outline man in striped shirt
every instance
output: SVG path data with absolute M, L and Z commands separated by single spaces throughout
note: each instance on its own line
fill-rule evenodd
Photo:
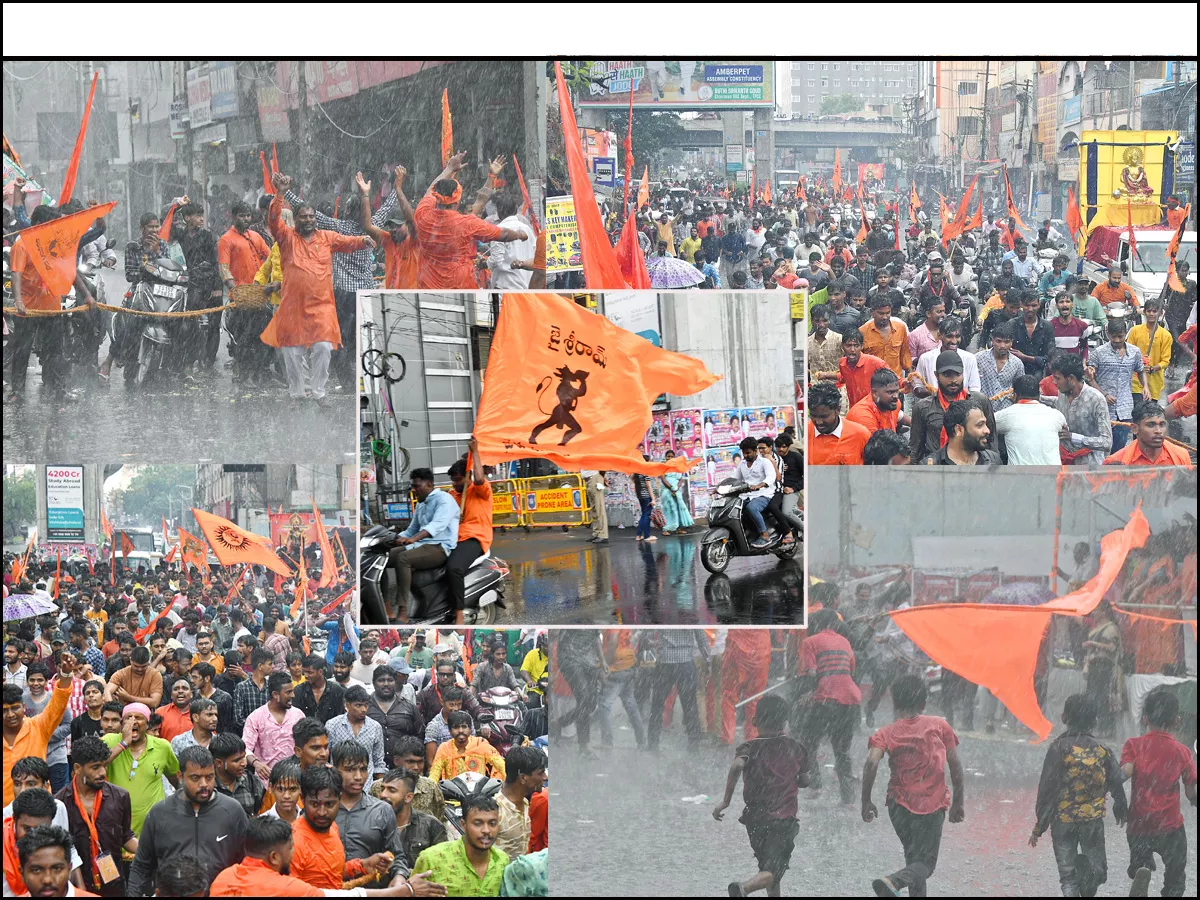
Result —
M 854 803 L 855 787 L 849 752 L 850 745 L 859 720 L 861 693 L 853 678 L 855 657 L 848 640 L 837 632 L 838 614 L 830 608 L 813 612 L 809 619 L 808 636 L 801 645 L 800 675 L 811 694 L 801 730 L 800 741 L 814 759 L 823 737 L 829 735 L 835 759 L 835 770 L 839 779 L 841 802 L 847 805 Z M 819 786 L 819 778 L 814 778 L 814 786 Z

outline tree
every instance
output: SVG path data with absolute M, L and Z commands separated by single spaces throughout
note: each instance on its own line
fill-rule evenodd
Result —
M 119 507 L 125 520 L 124 524 L 152 527 L 159 525 L 162 517 L 167 515 L 170 503 L 178 504 L 180 500 L 179 485 L 193 486 L 195 482 L 195 468 L 191 466 L 152 466 L 141 467 L 126 489 L 111 494 L 114 511 Z
M 631 176 L 637 179 L 643 166 L 650 165 L 653 171 L 655 161 L 660 152 L 665 149 L 678 147 L 685 133 L 680 114 L 673 112 L 663 112 L 635 108 L 633 116 L 633 149 L 635 164 L 635 173 Z M 606 128 L 618 135 L 618 144 L 615 153 L 618 159 L 618 167 L 624 167 L 623 143 L 628 127 L 628 111 L 609 110 L 607 115 Z
M 6 475 L 4 479 L 3 498 L 3 524 L 4 542 L 8 543 L 24 536 L 25 526 L 35 524 L 37 515 L 35 479 L 32 471 L 27 470 L 18 474 Z
M 822 99 L 820 110 L 820 115 L 837 114 L 861 111 L 863 107 L 862 98 L 851 94 L 843 94 L 834 96 L 828 96 Z

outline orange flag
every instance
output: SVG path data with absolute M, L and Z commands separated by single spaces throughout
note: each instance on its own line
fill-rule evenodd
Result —
M 208 570 L 207 556 L 208 548 L 204 542 L 181 527 L 178 530 L 181 561 L 185 570 L 192 565 L 204 575 Z
M 532 229 L 536 238 L 541 232 L 537 217 L 534 213 L 531 199 L 516 155 L 514 152 L 513 157 L 514 166 L 523 199 L 524 206 L 523 211 L 529 219 L 531 224 Z
M 271 175 L 279 172 L 277 152 L 277 145 L 273 141 L 270 168 Z
M 914 180 L 911 185 L 909 201 L 910 207 L 910 216 L 915 220 L 915 212 L 921 208 L 922 204 L 917 193 Z
M 1013 198 L 1013 194 L 1007 171 L 1007 167 L 1003 165 L 1002 169 L 1004 178 L 1006 193 L 1006 206 L 1008 216 L 1015 220 L 1019 229 L 1025 230 L 1027 228 L 1022 219 Z
M 336 529 L 334 530 L 333 537 L 341 555 L 341 561 L 339 565 L 349 565 L 349 560 L 339 534 Z
M 578 234 L 581 248 L 585 284 L 588 289 L 604 288 L 615 289 L 627 287 L 601 217 L 589 177 L 570 96 L 562 72 L 560 62 L 555 61 L 555 68 L 560 114 Z
M 299 555 L 298 562 L 299 569 L 297 582 L 294 592 L 294 600 L 289 611 L 289 615 L 294 619 L 298 613 L 305 599 L 307 593 L 308 577 L 304 560 L 304 555 L 302 551 Z
M 77 256 L 79 240 L 96 220 L 108 214 L 118 204 L 110 202 L 26 228 L 20 232 L 17 242 L 25 251 L 49 293 L 60 296 L 68 293 L 77 276 Z
M 963 229 L 964 233 L 973 230 L 981 229 L 983 222 L 983 200 L 981 196 L 975 213 Z
M 448 98 L 448 89 L 444 87 L 442 99 L 441 146 L 442 165 L 445 166 L 450 157 L 454 155 L 452 128 L 452 118 Z
M 623 277 L 632 290 L 649 290 L 653 288 L 639 240 L 636 217 L 631 214 L 625 221 L 615 252 Z
M 1043 636 L 1054 614 L 1080 618 L 1092 612 L 1115 581 L 1131 549 L 1143 547 L 1149 535 L 1149 524 L 1138 508 L 1124 528 L 1105 535 L 1101 542 L 1101 559 L 1097 574 L 1079 590 L 1039 606 L 1011 606 L 995 604 L 933 604 L 892 612 L 893 620 L 937 664 L 989 690 L 1024 724 L 1044 740 L 1053 728 L 1040 709 L 1034 685 L 1034 675 Z
M 749 205 L 752 210 L 754 208 L 757 190 L 756 179 L 756 166 L 751 171 L 751 183 L 749 195 Z
M 805 180 L 802 175 L 798 180 L 797 185 L 797 198 L 804 202 L 807 202 L 807 196 L 806 191 Z
M 1178 251 L 1190 211 L 1190 204 L 1183 209 L 1183 214 L 1168 245 L 1167 252 L 1169 260 L 1167 283 L 1170 290 L 1175 292 L 1182 293 L 1186 291 L 1186 287 L 1179 278 L 1176 269 L 1176 259 Z
M 319 589 L 327 587 L 335 580 L 337 573 L 336 559 L 326 531 L 322 523 L 320 513 L 314 501 L 310 496 L 313 504 L 314 524 L 318 534 L 318 542 L 322 558 L 321 576 L 318 585 Z
M 163 534 L 164 548 L 170 544 L 168 537 L 168 530 L 167 525 L 165 521 L 165 517 L 161 517 L 162 521 L 162 536 Z
M 861 193 L 861 188 L 860 188 L 858 200 L 858 204 L 860 209 L 860 228 L 856 236 L 856 242 L 860 245 L 864 243 L 870 231 L 870 224 L 863 205 Z
M 763 199 L 764 203 L 769 204 L 772 202 L 771 187 L 769 179 L 765 183 L 763 193 Z
M 55 599 L 59 598 L 61 578 L 61 549 L 57 553 L 57 557 L 55 581 L 55 585 L 53 593 L 53 598 Z
M 96 90 L 99 74 L 98 69 L 94 74 L 87 103 L 84 110 L 81 125 L 68 167 L 63 186 L 58 202 L 60 206 L 66 204 L 72 197 L 82 153 L 84 143 Z M 74 265 L 74 256 L 71 261 Z
M 177 544 L 171 546 L 167 553 L 163 558 L 163 562 L 168 565 L 172 563 L 179 549 L 179 545 Z
M 121 538 L 121 551 L 123 558 L 127 560 L 128 554 L 135 551 L 135 546 L 131 540 L 123 530 L 120 534 Z
M 264 193 L 269 194 L 274 194 L 274 187 L 271 180 L 271 175 L 265 155 L 265 152 L 261 151 L 259 152 L 262 171 Z
M 21 161 L 20 156 L 8 139 L 6 133 L 3 136 L 3 154 L 9 156 L 17 166 L 21 166 Z M 631 93 L 631 105 L 632 103 L 632 91 Z
M 160 227 L 159 234 L 160 239 L 164 241 L 169 241 L 174 216 L 177 206 L 172 204 Z
M 273 550 L 268 539 L 245 530 L 226 519 L 198 509 L 192 508 L 196 520 L 218 560 L 224 567 L 246 563 L 257 564 L 289 577 L 293 573 Z
M 1065 211 L 1065 222 L 1073 239 L 1077 239 L 1078 232 L 1082 225 L 1082 221 L 1081 214 L 1079 210 L 1073 185 L 1069 185 L 1068 190 L 1067 207 Z
M 105 511 L 102 506 L 100 511 L 101 527 L 103 532 L 111 543 L 112 538 L 112 526 L 106 515 Z
M 633 90 L 629 91 L 629 102 L 627 132 L 624 142 L 624 169 L 625 175 L 624 180 L 622 210 L 624 215 L 628 210 L 628 199 L 634 163 L 634 156 L 632 148 L 633 104 Z
M 1138 256 L 1137 243 L 1132 220 L 1132 209 L 1131 200 L 1127 198 L 1128 223 L 1127 230 L 1127 241 L 1129 245 L 1129 256 L 1130 268 L 1132 271 L 1133 261 Z
M 639 211 L 649 200 L 649 191 L 648 164 L 644 169 L 643 175 L 640 182 L 637 197 L 637 204 Z
M 652 421 L 651 405 L 660 394 L 690 395 L 719 381 L 699 360 L 663 349 L 554 293 L 522 293 L 503 295 L 474 432 L 484 464 L 494 464 L 503 460 L 542 457 L 569 471 L 591 468 L 650 474 L 687 470 L 697 462 L 682 457 L 666 462 L 644 462 L 639 447 Z
M 978 176 L 975 176 L 964 195 L 954 216 L 943 234 L 943 244 L 958 237 L 963 233 L 967 225 L 970 201 L 977 184 Z
M 147 623 L 146 627 L 138 630 L 133 635 L 136 642 L 140 643 L 146 636 L 154 632 L 159 621 L 165 617 L 173 608 L 173 602 L 167 602 L 162 609 L 152 620 Z
M 239 576 L 235 579 L 225 599 L 225 604 L 229 605 L 233 599 L 239 592 L 243 584 L 247 582 L 247 577 L 250 571 L 250 566 L 246 565 Z
M 840 149 L 835 149 L 835 159 L 832 180 L 833 190 L 835 194 L 841 192 L 842 182 L 842 176 L 840 156 Z

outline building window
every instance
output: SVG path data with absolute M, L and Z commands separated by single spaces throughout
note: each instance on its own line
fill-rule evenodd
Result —
M 833 82 L 832 86 L 835 88 L 839 88 L 840 86 L 840 80 L 836 79 Z
M 970 81 L 972 82 L 959 82 L 958 87 L 958 92 L 960 96 L 970 96 L 978 94 L 979 86 L 978 82 Z
M 821 87 L 826 88 L 829 86 L 829 79 L 827 78 L 822 78 L 821 81 Z
M 816 103 L 817 99 L 816 95 L 808 95 L 807 100 L 810 105 Z
M 816 86 L 815 85 L 815 79 L 807 79 L 807 86 L 811 88 Z
M 815 63 L 810 62 L 807 64 L 807 68 L 810 72 L 815 70 Z
M 957 119 L 957 134 L 965 136 L 978 135 L 980 122 L 977 117 L 959 116 Z
M 824 71 L 828 71 L 829 67 L 829 63 L 822 63 L 821 67 L 823 72 Z
M 835 71 L 839 71 L 840 69 L 840 64 L 838 63 L 834 63 L 833 66 L 833 70 Z

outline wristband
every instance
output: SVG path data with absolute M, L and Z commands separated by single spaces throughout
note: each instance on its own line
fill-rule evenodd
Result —
M 118 745 L 121 749 L 123 751 L 128 749 L 128 746 L 126 742 L 122 740 L 121 742 L 120 740 Z

